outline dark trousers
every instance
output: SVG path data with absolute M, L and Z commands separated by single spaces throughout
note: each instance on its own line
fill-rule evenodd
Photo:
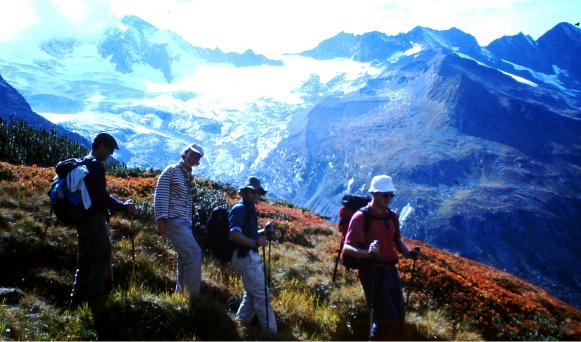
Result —
M 400 280 L 397 268 L 393 265 L 374 265 L 366 264 L 359 267 L 359 276 L 365 295 L 368 308 L 373 310 L 371 337 L 372 340 L 398 340 L 403 327 L 405 318 L 405 311 L 404 302 Z
M 73 304 L 89 301 L 101 300 L 111 287 L 111 273 L 112 247 L 108 233 L 106 229 L 106 220 L 104 214 L 91 214 L 77 228 L 77 268 L 75 274 L 71 295 L 71 299 Z

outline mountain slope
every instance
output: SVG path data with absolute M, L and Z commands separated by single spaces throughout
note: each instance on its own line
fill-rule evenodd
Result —
M 491 42 L 486 49 L 493 53 L 496 57 L 545 74 L 555 74 L 558 79 L 568 87 L 581 91 L 581 68 L 577 62 L 577 58 L 581 52 L 581 33 L 579 28 L 567 23 L 560 23 L 544 34 L 536 41 L 522 34 L 511 37 L 503 37 Z M 534 76 L 534 72 L 529 72 L 529 75 Z
M 160 30 L 138 17 L 130 16 L 122 18 L 121 22 L 124 27 L 122 29 L 116 28 L 110 30 L 99 44 L 98 48 L 99 52 L 104 59 L 110 59 L 118 71 L 129 73 L 133 71 L 134 65 L 145 64 L 161 71 L 167 82 L 171 82 L 178 76 L 183 76 L 184 70 L 174 70 L 178 65 L 191 64 L 192 71 L 200 61 L 195 62 L 195 57 L 210 63 L 229 63 L 236 66 L 275 65 L 281 65 L 280 61 L 270 60 L 261 55 L 255 55 L 250 49 L 241 55 L 234 53 L 224 53 L 218 49 L 214 50 L 194 47 L 174 33 Z
M 504 37 L 482 49 L 472 36 L 456 29 L 436 30 L 420 27 L 393 37 L 374 31 L 360 35 L 341 33 L 302 55 L 283 56 L 281 64 L 266 62 L 246 69 L 224 64 L 222 55 L 188 46 L 179 36 L 157 29 L 137 18 L 127 18 L 124 29 L 112 29 L 97 42 L 73 41 L 44 45 L 22 53 L 6 48 L 0 55 L 0 69 L 39 113 L 86 137 L 102 129 L 112 132 L 121 143 L 119 159 L 131 165 L 161 168 L 178 158 L 179 152 L 187 143 L 200 142 L 209 150 L 196 172 L 208 178 L 239 185 L 252 173 L 261 176 L 273 196 L 292 201 L 335 219 L 344 192 L 365 192 L 370 178 L 379 172 L 393 175 L 400 190 L 394 204 L 404 219 L 404 235 L 420 239 L 515 273 L 578 306 L 581 302 L 579 273 L 569 261 L 579 259 L 577 226 L 581 218 L 579 199 L 581 89 L 573 56 L 578 56 L 579 28 L 561 23 L 534 42 L 524 36 Z
M 581 124 L 578 109 L 556 99 L 551 89 L 543 90 L 518 81 L 515 77 L 450 49 L 435 49 L 400 58 L 357 92 L 323 101 L 308 114 L 302 129 L 282 141 L 265 162 L 262 174 L 272 185 L 272 190 L 284 197 L 328 215 L 334 215 L 342 193 L 366 190 L 372 176 L 381 172 L 393 175 L 399 192 L 393 206 L 414 210 L 404 224 L 404 234 L 506 270 L 543 286 L 572 303 L 581 303 L 577 266 L 565 261 L 581 258 L 577 247 L 580 242 L 574 228 L 581 218 L 578 176 L 581 165 Z M 285 171 L 294 167 L 292 175 Z
M 175 340 L 179 339 L 228 340 L 280 339 L 289 340 L 364 340 L 368 331 L 368 320 L 361 287 L 354 272 L 348 272 L 340 265 L 336 287 L 330 284 L 334 260 L 341 236 L 335 226 L 303 209 L 262 201 L 258 206 L 260 224 L 273 220 L 278 228 L 272 243 L 272 274 L 273 304 L 281 332 L 275 336 L 262 336 L 256 326 L 244 327 L 233 322 L 242 291 L 239 278 L 228 265 L 221 265 L 204 254 L 202 295 L 189 301 L 182 296 L 172 294 L 175 287 L 175 254 L 167 241 L 155 235 L 151 204 L 156 177 L 124 178 L 108 177 L 108 183 L 114 195 L 137 200 L 141 210 L 136 218 L 113 216 L 110 223 L 113 252 L 113 294 L 107 299 L 108 321 L 100 339 L 121 340 Z M 411 245 L 421 244 L 422 258 L 417 261 L 412 282 L 412 260 L 402 259 L 398 265 L 406 292 L 413 282 L 404 336 L 405 340 L 578 340 L 581 336 L 581 312 L 556 299 L 543 290 L 506 273 L 413 240 L 405 240 Z M 68 293 L 75 263 L 75 231 L 56 225 L 45 230 L 44 220 L 48 217 L 48 200 L 45 193 L 54 171 L 50 168 L 11 165 L 0 161 L 0 221 L 3 237 L 0 241 L 0 258 L 5 270 L 0 275 L 0 317 L 0 335 L 4 339 L 30 340 L 47 339 L 87 340 L 96 338 L 91 316 L 86 307 L 68 310 Z M 223 200 L 234 201 L 234 189 L 196 177 L 196 217 L 207 215 L 212 207 Z M 203 247 L 203 225 L 196 224 L 195 232 Z
M 43 117 L 32 111 L 31 107 L 22 96 L 9 84 L 0 76 L 0 118 L 5 121 L 16 120 L 21 120 L 25 121 L 31 126 L 37 129 L 44 129 L 48 131 L 55 129 L 58 135 L 64 136 L 85 146 L 90 146 L 89 142 L 84 138 L 50 122 Z

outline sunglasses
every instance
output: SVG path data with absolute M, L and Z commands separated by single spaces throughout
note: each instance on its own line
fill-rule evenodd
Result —
M 386 199 L 395 197 L 395 194 L 390 192 L 386 192 L 388 193 L 380 193 L 380 196 Z
M 265 193 L 262 192 L 254 189 L 248 188 L 247 188 L 246 192 L 253 194 L 257 194 L 261 196 L 263 196 Z

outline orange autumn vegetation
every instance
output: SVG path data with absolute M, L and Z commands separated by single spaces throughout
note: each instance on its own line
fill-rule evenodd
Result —
M 573 307 L 555 298 L 542 289 L 509 274 L 471 260 L 453 255 L 419 242 L 424 257 L 417 264 L 415 273 L 418 286 L 415 299 L 419 309 L 435 306 L 442 308 L 455 319 L 480 328 L 482 335 L 488 338 L 504 340 L 521 339 L 542 339 L 547 336 L 577 340 L 581 339 L 581 313 Z M 404 259 L 399 266 L 403 274 L 408 276 L 412 262 Z

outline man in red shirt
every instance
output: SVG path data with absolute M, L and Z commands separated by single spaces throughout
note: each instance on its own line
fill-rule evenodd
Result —
M 387 207 L 393 197 L 396 190 L 391 177 L 383 175 L 373 177 L 369 190 L 372 196 L 371 202 L 353 215 L 348 228 L 343 249 L 344 254 L 360 259 L 359 276 L 365 295 L 367 305 L 373 315 L 370 336 L 371 340 L 382 340 L 397 339 L 399 333 L 403 327 L 405 316 L 404 301 L 398 272 L 396 266 L 398 259 L 397 250 L 406 257 L 418 257 L 418 252 L 411 250 L 401 239 L 398 216 Z

